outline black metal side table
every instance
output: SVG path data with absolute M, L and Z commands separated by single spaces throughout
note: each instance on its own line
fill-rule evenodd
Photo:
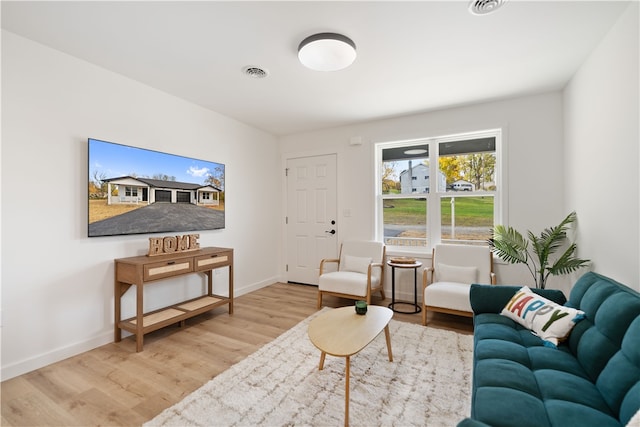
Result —
M 386 264 L 391 267 L 392 289 L 392 302 L 387 306 L 395 312 L 407 314 L 416 314 L 421 312 L 421 306 L 418 305 L 417 300 L 417 269 L 422 266 L 422 262 L 418 261 L 411 263 L 400 263 L 389 260 Z M 414 269 L 414 303 L 408 302 L 395 301 L 395 268 L 408 269 Z M 403 311 L 395 308 L 396 304 L 410 305 L 414 309 L 411 311 Z

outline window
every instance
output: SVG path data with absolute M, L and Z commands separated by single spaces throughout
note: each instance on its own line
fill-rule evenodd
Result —
M 378 233 L 389 247 L 422 247 L 429 248 L 440 242 L 449 243 L 484 244 L 491 235 L 491 228 L 501 221 L 503 214 L 500 179 L 501 175 L 499 166 L 501 141 L 501 134 L 499 130 L 442 137 L 424 140 L 376 144 L 376 162 L 378 166 L 378 208 L 377 213 Z
M 130 197 L 137 197 L 138 193 L 138 188 L 136 187 L 131 187 L 127 186 L 126 188 L 125 186 L 125 196 Z

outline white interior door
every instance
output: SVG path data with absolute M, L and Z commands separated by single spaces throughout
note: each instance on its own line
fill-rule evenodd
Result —
M 298 158 L 287 160 L 287 223 L 286 227 L 287 251 L 287 281 L 292 282 L 318 285 L 319 262 L 324 258 L 336 258 L 338 250 L 338 233 L 336 195 L 336 154 Z

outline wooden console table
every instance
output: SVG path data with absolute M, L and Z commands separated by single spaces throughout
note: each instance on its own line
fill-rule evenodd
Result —
M 176 253 L 151 257 L 147 256 L 139 256 L 127 258 L 115 259 L 115 282 L 114 286 L 115 306 L 115 315 L 114 342 L 120 342 L 122 329 L 128 331 L 136 336 L 136 352 L 143 351 L 143 336 L 147 333 L 180 322 L 182 326 L 185 320 L 228 303 L 229 309 L 229 315 L 233 314 L 233 249 L 227 248 L 208 247 L 193 251 Z M 208 290 L 207 294 L 194 299 L 185 301 L 154 311 L 144 313 L 144 286 L 151 284 L 158 280 L 195 273 L 200 273 L 205 275 L 207 279 Z M 214 269 L 229 266 L 228 296 L 213 295 L 212 277 Z M 121 298 L 132 285 L 136 286 L 136 316 L 125 320 L 121 320 Z

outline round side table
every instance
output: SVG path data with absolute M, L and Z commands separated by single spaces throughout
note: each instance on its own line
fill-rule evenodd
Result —
M 387 261 L 387 265 L 391 267 L 392 289 L 392 302 L 387 306 L 395 312 L 407 314 L 416 314 L 421 312 L 421 306 L 418 305 L 417 300 L 417 269 L 422 266 L 422 262 L 418 261 L 411 263 L 401 263 L 389 261 Z M 414 269 L 414 299 L 413 303 L 409 302 L 402 302 L 400 301 L 396 302 L 395 297 L 395 268 L 406 269 Z M 410 305 L 413 309 L 410 311 L 405 311 L 395 308 L 395 304 Z

